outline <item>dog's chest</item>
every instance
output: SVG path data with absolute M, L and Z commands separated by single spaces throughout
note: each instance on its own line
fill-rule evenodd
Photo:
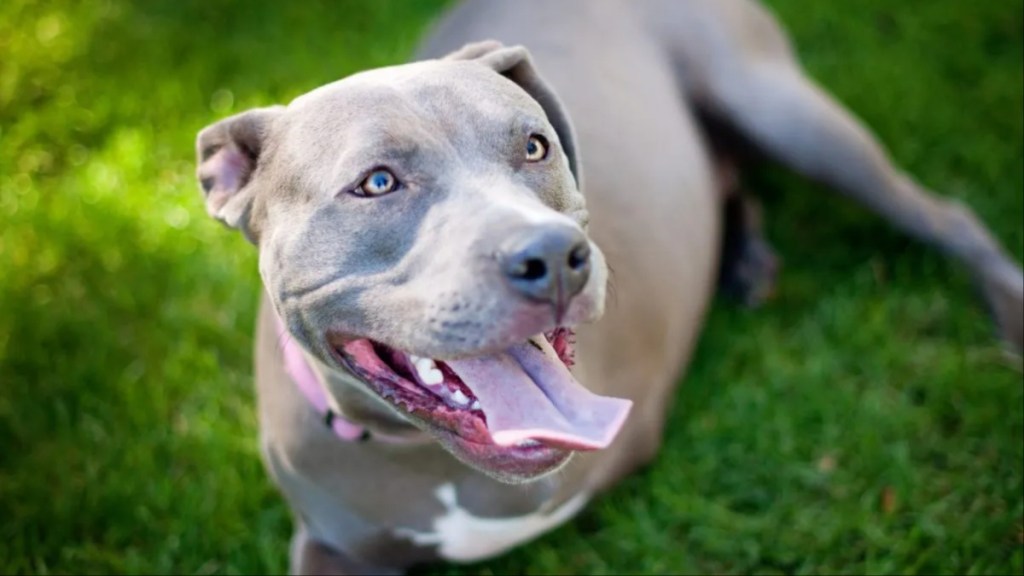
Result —
M 459 504 L 455 484 L 445 483 L 438 487 L 434 494 L 444 507 L 444 512 L 433 520 L 430 530 L 423 531 L 401 528 L 395 531 L 396 536 L 407 538 L 417 545 L 426 546 L 436 546 L 441 557 L 447 560 L 469 562 L 480 560 L 499 554 L 546 532 L 568 520 L 578 512 L 588 501 L 590 495 L 581 492 L 551 511 L 544 506 L 532 513 L 520 516 L 496 518 L 477 516 Z

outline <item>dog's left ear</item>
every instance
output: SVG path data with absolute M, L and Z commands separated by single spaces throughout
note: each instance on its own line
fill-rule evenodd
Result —
M 255 242 L 259 234 L 250 219 L 255 192 L 252 182 L 263 160 L 271 125 L 282 114 L 283 106 L 273 106 L 254 109 L 223 119 L 201 130 L 196 139 L 197 175 L 205 200 L 208 213 L 230 227 L 240 229 L 249 241 Z
M 468 44 L 444 57 L 445 60 L 473 60 L 491 68 L 517 84 L 540 104 L 556 132 L 562 148 L 566 154 L 570 169 L 578 185 L 580 185 L 579 160 L 574 131 L 566 111 L 551 87 L 542 78 L 533 64 L 528 50 L 522 46 L 505 46 L 498 41 L 488 40 Z

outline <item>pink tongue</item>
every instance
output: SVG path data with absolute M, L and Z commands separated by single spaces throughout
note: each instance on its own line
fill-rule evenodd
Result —
M 632 405 L 628 400 L 595 395 L 578 383 L 544 337 L 535 337 L 541 350 L 527 342 L 496 354 L 446 362 L 471 390 L 480 402 L 493 441 L 500 446 L 511 446 L 526 440 L 534 440 L 575 450 L 594 450 L 607 447 L 621 428 Z

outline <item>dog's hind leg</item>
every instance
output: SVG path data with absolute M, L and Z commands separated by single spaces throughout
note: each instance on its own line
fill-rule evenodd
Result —
M 723 198 L 724 232 L 718 282 L 718 289 L 724 295 L 750 308 L 758 307 L 773 295 L 780 266 L 779 258 L 765 236 L 763 228 L 763 209 L 759 200 L 741 187 L 737 165 L 725 152 L 716 155 L 718 186 Z
M 881 144 L 862 123 L 804 74 L 780 26 L 762 6 L 743 0 L 696 0 L 689 2 L 659 4 L 652 20 L 678 67 L 687 94 L 704 112 L 726 123 L 752 142 L 761 152 L 801 174 L 844 193 L 884 217 L 895 227 L 961 261 L 969 270 L 986 299 L 1003 337 L 1020 349 L 1024 348 L 1024 273 L 970 209 L 956 201 L 936 196 L 894 165 Z M 680 29 L 672 30 L 666 22 L 671 16 L 690 18 L 690 23 L 675 23 L 691 34 L 683 39 Z

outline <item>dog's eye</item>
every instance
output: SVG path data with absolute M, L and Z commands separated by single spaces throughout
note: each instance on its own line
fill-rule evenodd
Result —
M 548 151 L 548 142 L 543 136 L 537 135 L 531 135 L 528 140 L 526 146 L 526 153 L 525 158 L 527 162 L 537 162 L 544 159 L 547 155 Z
M 398 180 L 390 171 L 384 168 L 379 168 L 372 171 L 359 185 L 354 191 L 355 194 L 368 197 L 380 196 L 392 192 L 398 188 Z

